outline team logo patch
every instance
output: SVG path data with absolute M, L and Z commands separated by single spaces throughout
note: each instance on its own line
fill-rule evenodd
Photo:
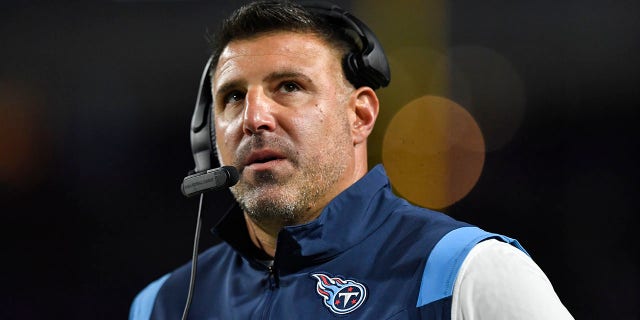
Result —
M 321 273 L 315 273 L 310 275 L 317 280 L 316 291 L 323 299 L 324 305 L 334 313 L 341 315 L 349 313 L 355 310 L 363 304 L 367 297 L 367 290 L 364 285 L 353 280 L 340 278 L 341 277 L 330 277 L 329 275 Z

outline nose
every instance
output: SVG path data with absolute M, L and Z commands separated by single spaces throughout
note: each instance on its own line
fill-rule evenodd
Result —
M 264 93 L 263 89 L 258 87 L 248 90 L 245 97 L 245 105 L 243 117 L 243 130 L 245 134 L 250 135 L 256 134 L 265 131 L 273 131 L 276 127 L 276 122 L 273 113 L 273 101 Z

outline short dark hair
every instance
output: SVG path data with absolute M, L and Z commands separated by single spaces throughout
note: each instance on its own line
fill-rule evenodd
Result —
M 231 41 L 249 39 L 265 33 L 276 31 L 286 31 L 315 34 L 339 51 L 344 57 L 349 51 L 356 50 L 356 44 L 346 33 L 332 25 L 326 18 L 311 12 L 299 4 L 289 1 L 256 1 L 239 8 L 223 21 L 219 30 L 212 38 L 213 50 L 210 71 L 212 78 L 218 63 L 219 58 L 223 50 Z

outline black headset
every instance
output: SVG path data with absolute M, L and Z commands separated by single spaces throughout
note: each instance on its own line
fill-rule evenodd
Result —
M 355 87 L 368 86 L 375 90 L 381 87 L 386 87 L 390 81 L 390 69 L 386 56 L 380 43 L 373 32 L 361 21 L 354 16 L 337 5 L 325 2 L 308 2 L 303 4 L 304 8 L 311 12 L 322 16 L 334 25 L 354 37 L 354 42 L 359 49 L 347 54 L 343 61 L 343 69 L 347 78 Z M 211 57 L 206 64 L 202 74 L 194 112 L 192 117 L 191 124 L 190 138 L 195 167 L 189 174 L 199 173 L 219 166 L 215 151 L 215 131 L 213 125 L 211 82 L 209 71 L 212 62 Z

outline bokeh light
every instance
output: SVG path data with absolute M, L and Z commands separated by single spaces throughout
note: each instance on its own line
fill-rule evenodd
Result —
M 484 140 L 479 127 L 471 115 L 463 108 L 449 99 L 435 96 L 425 96 L 409 102 L 393 117 L 384 136 L 382 148 L 382 158 L 394 188 L 399 194 L 414 203 L 433 209 L 441 209 L 449 206 L 461 199 L 471 191 L 481 175 L 485 157 L 485 149 Z
M 378 91 L 381 107 L 376 126 L 369 139 L 369 166 L 383 163 L 397 192 L 411 201 L 430 208 L 443 209 L 460 200 L 474 187 L 482 171 L 485 153 L 498 151 L 510 143 L 521 128 L 526 106 L 524 83 L 518 70 L 510 60 L 509 55 L 492 48 L 473 43 L 451 43 L 450 38 L 448 5 L 443 1 L 410 1 L 379 4 L 364 1 L 354 1 L 354 11 L 367 22 L 381 40 L 390 63 L 392 76 L 391 86 Z
M 28 187 L 42 177 L 39 174 L 41 169 L 40 162 L 47 137 L 42 137 L 42 126 L 36 111 L 43 104 L 39 93 L 22 83 L 5 79 L 0 79 L 0 183 L 15 187 L 23 188 Z

